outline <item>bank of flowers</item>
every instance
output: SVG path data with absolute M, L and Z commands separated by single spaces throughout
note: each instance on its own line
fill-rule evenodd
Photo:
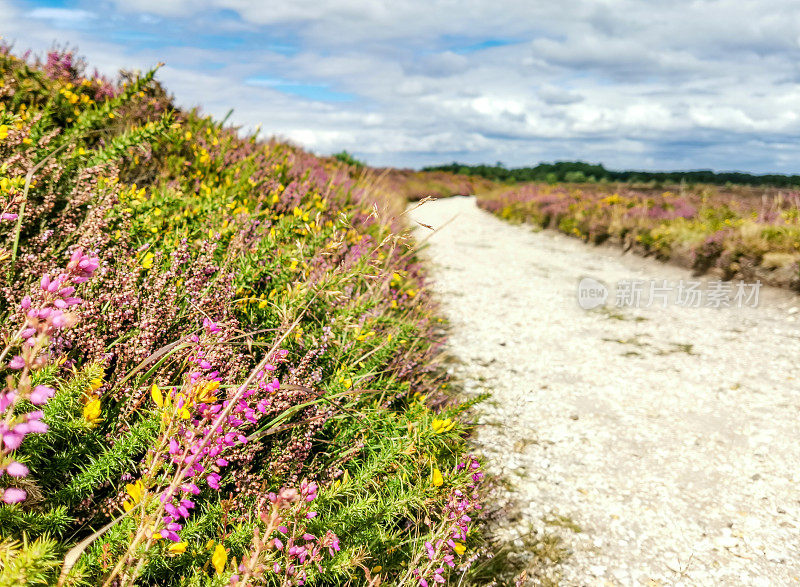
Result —
M 41 61 L 14 56 L 7 48 L 0 51 L 0 249 L 3 387 L 0 398 L 0 584 L 187 585 L 439 584 L 463 574 L 475 558 L 474 518 L 481 512 L 481 465 L 465 448 L 466 407 L 448 399 L 446 378 L 437 363 L 442 331 L 411 242 L 403 231 L 403 201 L 351 168 L 285 144 L 245 138 L 208 117 L 177 110 L 151 73 L 111 80 L 92 74 L 69 52 L 53 52 Z
M 649 190 L 601 184 L 569 185 L 550 185 L 534 183 L 498 190 L 478 202 L 481 207 L 509 221 L 529 223 L 542 228 L 552 228 L 591 243 L 612 242 L 646 255 L 673 260 L 701 272 L 716 270 L 725 278 L 759 279 L 771 284 L 797 288 L 799 282 L 798 263 L 800 259 L 800 192 L 772 188 L 727 190 L 713 187 L 667 190 Z

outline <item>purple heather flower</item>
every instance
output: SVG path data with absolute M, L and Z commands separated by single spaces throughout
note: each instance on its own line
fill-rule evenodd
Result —
M 8 487 L 3 492 L 3 501 L 7 504 L 12 504 L 21 502 L 25 500 L 27 496 L 26 492 L 23 490 L 18 488 Z
M 215 333 L 221 331 L 217 324 L 207 318 L 204 318 L 203 325 L 208 333 Z
M 14 461 L 13 461 L 7 466 L 6 471 L 10 476 L 15 477 L 24 477 L 28 475 L 29 469 L 24 464 Z
M 16 450 L 21 444 L 23 438 L 23 434 L 19 432 L 13 431 L 5 431 L 2 436 L 3 442 L 7 450 Z
M 30 394 L 29 399 L 34 405 L 42 405 L 46 403 L 50 398 L 52 398 L 55 392 L 52 388 L 44 385 L 37 385 Z

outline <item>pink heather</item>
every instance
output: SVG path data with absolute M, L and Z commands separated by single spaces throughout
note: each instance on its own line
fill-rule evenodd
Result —
M 24 477 L 28 475 L 29 471 L 27 467 L 23 464 L 15 461 L 13 461 L 7 466 L 6 471 L 10 476 L 15 477 Z
M 16 488 L 10 487 L 3 490 L 3 501 L 7 504 L 13 504 L 21 502 L 25 500 L 27 496 L 26 491 Z
M 42 385 L 37 385 L 31 393 L 29 399 L 34 405 L 42 405 L 46 403 L 50 398 L 52 398 L 55 392 L 52 388 Z

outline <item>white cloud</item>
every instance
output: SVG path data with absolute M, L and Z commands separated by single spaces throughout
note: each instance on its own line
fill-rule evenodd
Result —
M 599 160 L 616 167 L 710 167 L 728 169 L 796 171 L 800 157 L 798 103 L 800 96 L 800 12 L 790 0 L 676 0 L 665 4 L 632 0 L 568 0 L 553 2 L 466 0 L 412 0 L 390 4 L 376 0 L 304 0 L 280 3 L 234 0 L 187 1 L 113 0 L 109 14 L 91 21 L 96 7 L 57 9 L 0 0 L 0 34 L 17 41 L 17 47 L 44 50 L 55 40 L 76 44 L 91 62 L 107 72 L 119 67 L 145 68 L 163 59 L 168 65 L 159 75 L 183 105 L 200 105 L 217 116 L 234 107 L 233 120 L 249 129 L 262 122 L 264 129 L 327 152 L 346 148 L 377 164 L 421 164 L 454 159 L 521 164 L 560 158 Z M 114 33 L 138 27 L 151 41 L 132 46 Z M 291 96 L 287 81 L 319 90 Z M 336 94 L 355 97 L 334 102 Z
M 51 21 L 54 26 L 61 27 L 78 26 L 83 25 L 98 17 L 95 13 L 84 10 L 79 10 L 60 8 L 54 8 L 47 7 L 43 8 L 37 8 L 27 13 L 27 16 L 34 19 Z

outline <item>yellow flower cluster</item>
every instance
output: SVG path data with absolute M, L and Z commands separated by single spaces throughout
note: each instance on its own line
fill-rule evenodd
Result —
M 616 193 L 615 193 L 610 196 L 605 197 L 600 200 L 602 203 L 611 205 L 616 204 L 622 202 L 622 198 Z
M 375 336 L 376 335 L 376 331 L 372 330 L 365 333 L 360 334 L 356 336 L 356 340 L 360 342 L 364 341 Z
M 86 403 L 83 409 L 83 418 L 93 427 L 99 424 L 103 419 L 101 416 L 101 402 L 98 398 L 94 398 Z
M 455 427 L 455 422 L 449 418 L 443 419 L 433 419 L 431 426 L 435 434 L 438 434 L 451 431 Z
M 13 191 L 17 191 L 23 188 L 25 181 L 24 177 L 20 177 L 10 178 L 6 177 L 0 178 L 0 193 L 9 193 Z M 2 127 L 0 127 L 0 132 L 2 132 Z
M 84 104 L 91 104 L 95 102 L 85 94 L 76 94 L 69 89 L 63 88 L 58 92 L 62 95 L 70 102 L 68 103 L 75 105 L 79 103 Z
M 95 392 L 102 386 L 103 382 L 100 378 L 92 379 L 84 395 L 85 402 L 83 409 L 83 417 L 90 427 L 94 427 L 104 420 L 101 416 L 101 402 Z
M 215 393 L 219 386 L 219 381 L 207 381 L 203 382 L 199 382 L 193 385 L 189 394 L 179 393 L 176 394 L 174 400 L 176 404 L 181 406 L 178 410 L 178 417 L 185 420 L 191 417 L 190 408 L 197 403 L 212 403 L 218 401 Z M 171 406 L 173 402 L 173 398 L 169 395 L 165 398 L 158 385 L 153 384 L 150 391 L 152 399 L 158 408 L 162 408 Z
M 217 574 L 222 574 L 225 570 L 227 559 L 227 552 L 222 544 L 217 544 L 215 547 L 212 555 L 211 562 Z
M 126 493 L 129 495 L 129 499 L 123 502 L 123 508 L 125 512 L 129 511 L 137 504 L 141 501 L 144 493 L 144 488 L 142 480 L 138 480 L 132 484 L 126 484 Z
M 153 265 L 153 261 L 154 257 L 153 253 L 148 251 L 142 258 L 140 262 L 143 269 L 149 270 Z

